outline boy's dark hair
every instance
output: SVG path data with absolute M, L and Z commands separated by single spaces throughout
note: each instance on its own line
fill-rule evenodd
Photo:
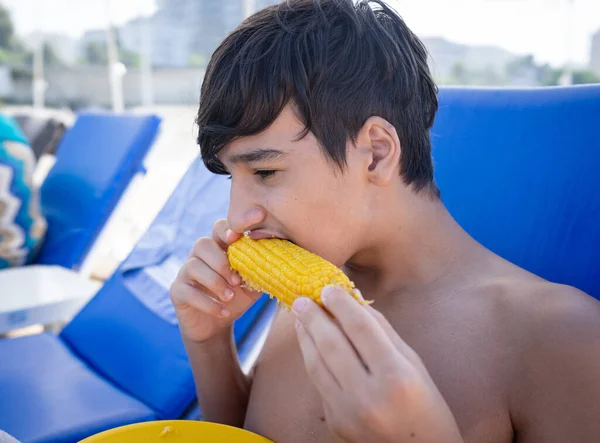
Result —
M 401 145 L 401 174 L 405 183 L 417 190 L 429 188 L 438 193 L 434 183 L 429 131 L 438 108 L 437 89 L 429 71 L 426 48 L 394 11 L 380 0 L 361 0 L 356 3 L 351 0 L 285 0 L 280 4 L 266 8 L 248 18 L 224 40 L 214 53 L 208 65 L 202 87 L 197 122 L 199 129 L 198 141 L 204 163 L 211 172 L 222 174 L 228 173 L 215 155 L 233 139 L 259 133 L 269 126 L 287 104 L 292 104 L 305 127 L 304 135 L 311 130 L 327 156 L 342 170 L 346 163 L 346 144 L 349 139 L 354 143 L 358 132 L 368 118 L 375 115 L 382 117 L 396 127 Z

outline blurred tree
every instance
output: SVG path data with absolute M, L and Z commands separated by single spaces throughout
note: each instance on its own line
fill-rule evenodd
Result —
M 583 84 L 600 83 L 600 77 L 592 71 L 586 70 L 577 70 L 572 73 L 572 80 L 573 84 Z
M 494 86 L 506 84 L 505 76 L 497 71 L 493 66 L 489 65 L 482 69 L 469 69 L 461 62 L 456 62 L 452 67 L 448 78 L 440 82 L 440 84 L 457 85 L 467 85 Z
M 139 67 L 141 62 L 140 56 L 138 54 L 131 51 L 125 50 L 121 50 L 120 53 L 121 62 L 126 66 L 129 67 Z
M 451 83 L 465 85 L 469 83 L 469 75 L 466 68 L 462 62 L 457 62 L 452 66 L 450 76 L 451 74 Z
M 15 35 L 14 35 L 10 44 L 10 50 L 15 53 L 24 54 L 28 51 L 28 50 L 24 43 Z
M 544 64 L 538 68 L 538 73 L 539 83 L 543 86 L 554 86 L 559 84 L 559 81 L 564 72 L 563 69 L 551 67 L 549 64 Z
M 43 48 L 44 54 L 44 64 L 52 66 L 63 66 L 64 62 L 56 52 L 52 46 L 44 42 Z
M 5 49 L 10 49 L 13 41 L 14 35 L 14 25 L 13 25 L 9 10 L 2 4 L 0 2 L 0 48 Z
M 553 68 L 548 65 L 543 65 L 540 69 L 540 84 L 544 86 L 554 86 L 559 84 L 561 78 L 565 72 L 563 68 Z M 585 84 L 600 83 L 600 77 L 592 71 L 586 70 L 574 70 L 572 73 L 572 84 Z
M 194 54 L 189 57 L 189 65 L 195 67 L 205 67 L 206 65 L 206 57 L 202 54 Z
M 117 34 L 116 39 L 116 43 L 119 55 L 119 59 L 125 66 L 130 67 L 140 67 L 140 57 L 137 53 L 124 48 L 120 38 Z
M 535 63 L 533 55 L 529 54 L 530 55 L 521 56 L 517 57 L 511 61 L 506 65 L 506 72 L 510 79 L 511 78 L 520 77 L 526 75 L 532 71 L 536 71 L 538 68 Z
M 481 73 L 480 77 L 480 81 L 482 85 L 495 86 L 504 84 L 505 80 L 502 75 L 495 70 L 493 66 L 487 66 Z
M 79 61 L 93 65 L 104 65 L 108 64 L 107 46 L 106 42 L 94 41 L 87 43 L 84 49 L 83 59 Z M 126 67 L 138 67 L 140 64 L 140 56 L 136 53 L 122 48 L 121 42 L 117 38 L 117 46 L 119 54 L 119 59 Z
M 43 42 L 43 51 L 44 65 L 49 66 L 64 66 L 64 62 L 57 54 L 53 47 L 46 42 Z M 29 66 L 33 66 L 33 53 L 28 51 L 24 58 L 24 62 Z
M 106 65 L 108 60 L 107 55 L 106 44 L 100 42 L 90 41 L 85 45 L 84 52 L 84 59 L 88 64 L 95 65 Z

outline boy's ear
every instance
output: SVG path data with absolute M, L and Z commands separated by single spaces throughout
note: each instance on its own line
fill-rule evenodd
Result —
M 379 186 L 385 186 L 395 177 L 399 174 L 401 148 L 399 139 L 395 127 L 383 118 L 374 116 L 367 119 L 360 131 L 357 138 L 357 144 L 365 156 L 367 169 L 366 171 L 369 181 Z

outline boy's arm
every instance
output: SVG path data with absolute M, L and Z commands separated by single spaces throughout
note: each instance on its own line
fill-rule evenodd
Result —
M 177 315 L 179 327 L 192 369 L 196 385 L 199 404 L 205 418 L 210 421 L 236 426 L 243 426 L 249 395 L 250 382 L 240 368 L 234 341 L 233 329 L 235 321 L 243 315 L 261 295 L 261 292 L 249 291 L 241 287 L 241 278 L 232 271 L 226 253 L 228 246 L 242 236 L 233 232 L 228 227 L 225 218 L 215 223 L 211 237 L 203 237 L 197 240 L 185 263 L 170 287 L 170 295 Z
M 590 443 L 600 442 L 600 302 L 572 288 L 558 287 L 557 292 L 545 294 L 543 303 L 529 320 L 527 335 L 522 338 L 523 344 L 520 367 L 525 370 L 515 374 L 514 399 L 511 406 L 511 415 L 516 432 L 518 443 L 560 443 L 567 442 Z
M 208 341 L 201 343 L 192 342 L 184 338 L 184 342 L 192 369 L 196 386 L 199 404 L 203 418 L 208 421 L 239 427 L 243 427 L 248 403 L 251 381 L 243 372 L 238 362 L 232 327 L 225 334 L 216 336 Z

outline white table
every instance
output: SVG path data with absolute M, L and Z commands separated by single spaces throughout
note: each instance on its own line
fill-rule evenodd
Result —
M 0 334 L 16 329 L 34 325 L 50 325 L 56 323 L 69 321 L 95 294 L 102 285 L 98 282 L 92 281 L 74 271 L 56 266 L 39 266 L 35 265 L 8 269 L 0 271 Z

